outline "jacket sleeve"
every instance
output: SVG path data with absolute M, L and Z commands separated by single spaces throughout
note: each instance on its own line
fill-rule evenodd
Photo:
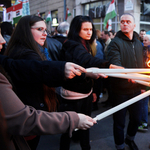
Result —
M 107 49 L 107 58 L 110 63 L 115 65 L 122 66 L 121 61 L 121 57 L 119 47 L 115 41 L 113 39 L 108 46 Z
M 10 76 L 10 77 L 15 78 L 15 80 L 28 83 L 43 83 L 48 86 L 55 87 L 62 85 L 65 81 L 64 71 L 65 65 L 66 62 L 59 61 L 45 61 L 27 60 L 14 60 L 2 55 L 0 55 L 0 65 L 2 65 L 5 70 Z
M 78 115 L 74 112 L 59 112 L 61 113 L 55 112 L 47 112 L 39 110 L 35 110 L 33 107 L 24 105 L 16 95 L 13 91 L 11 86 L 6 78 L 1 74 L 0 75 L 0 101 L 5 114 L 5 118 L 7 123 L 8 128 L 8 132 L 13 135 L 19 135 L 23 136 L 34 135 L 57 134 L 60 133 L 69 132 L 69 133 L 71 137 L 72 132 L 78 125 L 79 119 Z
M 87 51 L 82 44 L 77 44 L 75 45 L 76 44 L 72 45 L 68 48 L 67 46 L 67 51 L 66 51 L 62 49 L 63 51 L 64 53 L 65 51 L 65 60 L 67 61 L 71 61 L 85 68 L 93 67 L 104 68 L 109 68 L 109 64 L 110 65 L 108 61 L 102 60 L 98 58 L 94 57 L 88 52 Z M 64 49 L 66 49 L 65 46 Z

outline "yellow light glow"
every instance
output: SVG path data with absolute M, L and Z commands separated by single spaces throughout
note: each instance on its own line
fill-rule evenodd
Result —
M 149 68 L 150 66 L 150 60 L 148 60 L 147 65 Z

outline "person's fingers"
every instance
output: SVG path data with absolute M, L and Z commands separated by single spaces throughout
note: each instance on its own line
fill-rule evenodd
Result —
M 104 78 L 108 78 L 108 76 L 104 74 L 99 74 L 99 76 Z
M 109 69 L 124 69 L 124 67 L 111 64 L 109 67 Z
M 85 73 L 86 71 L 86 69 L 76 64 L 74 64 L 74 67 L 76 71 Z

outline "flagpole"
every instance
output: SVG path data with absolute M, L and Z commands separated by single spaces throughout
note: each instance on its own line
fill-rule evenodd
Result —
M 64 20 L 65 22 L 66 14 L 66 0 L 64 0 Z
M 119 28 L 119 23 L 120 23 L 119 19 L 118 6 L 118 0 L 115 0 L 116 4 L 117 14 L 117 23 L 118 21 L 117 25 L 118 23 L 118 28 Z M 118 29 L 117 29 L 117 30 L 118 30 Z

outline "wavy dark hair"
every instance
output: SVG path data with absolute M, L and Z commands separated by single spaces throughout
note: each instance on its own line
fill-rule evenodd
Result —
M 39 55 L 43 60 L 42 56 L 43 57 L 39 49 L 37 42 L 35 41 L 31 31 L 31 27 L 37 22 L 41 21 L 45 21 L 40 17 L 32 15 L 28 15 L 23 17 L 19 20 L 19 21 L 13 32 L 4 55 L 9 55 L 13 50 L 16 46 L 20 46 L 21 45 L 29 49 L 31 49 L 35 51 L 35 52 L 39 54 Z M 46 43 L 45 41 L 44 47 L 46 47 Z
M 40 17 L 32 15 L 28 15 L 21 18 L 18 23 L 14 30 L 5 52 L 4 55 L 9 55 L 14 52 L 15 47 L 19 46 L 23 46 L 34 51 L 40 56 L 41 60 L 46 60 L 42 53 L 41 53 L 37 42 L 35 41 L 31 31 L 31 27 L 37 22 L 41 21 L 45 21 Z M 44 94 L 44 100 L 47 106 L 49 112 L 50 111 L 55 111 L 57 103 L 56 102 L 57 100 L 56 95 L 54 89 L 55 88 L 51 88 L 43 84 Z M 46 40 L 45 43 L 43 47 L 46 47 Z
M 81 29 L 82 23 L 86 22 L 90 22 L 92 25 L 92 34 L 91 39 L 87 42 L 92 43 L 93 43 L 93 42 L 96 37 L 96 31 L 91 18 L 89 16 L 85 16 L 79 15 L 75 17 L 74 17 L 72 21 L 71 22 L 69 31 L 68 35 L 68 39 L 73 40 L 79 42 L 81 42 L 81 36 L 80 38 L 79 33 Z

